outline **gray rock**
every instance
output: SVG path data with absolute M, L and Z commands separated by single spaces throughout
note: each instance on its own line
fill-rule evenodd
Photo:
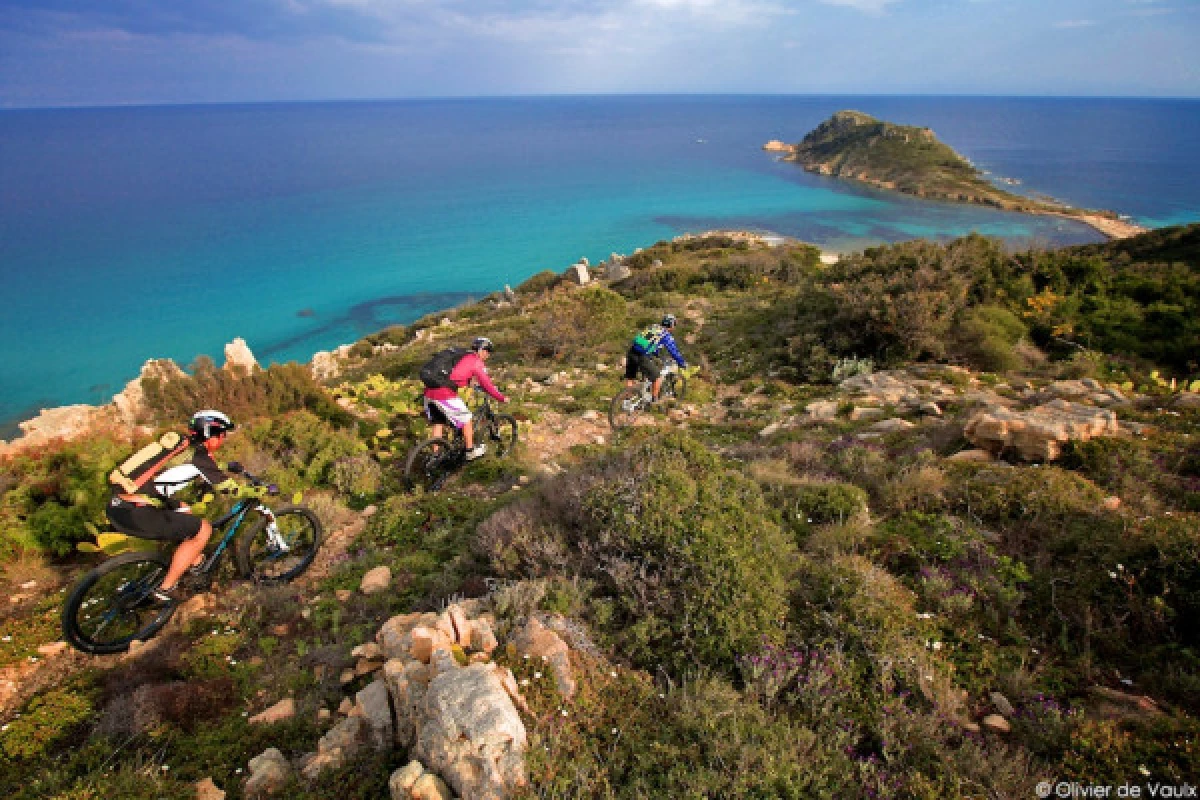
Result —
M 504 287 L 504 296 L 505 300 L 511 303 L 515 302 L 517 298 L 516 294 L 512 288 L 507 284 Z
M 363 717 L 367 720 L 370 730 L 370 742 L 377 750 L 387 750 L 391 748 L 394 739 L 393 718 L 388 689 L 383 679 L 377 679 L 356 693 L 357 705 L 361 708 Z
M 837 414 L 839 406 L 838 402 L 833 400 L 815 401 L 810 403 L 805 406 L 806 413 L 812 418 L 820 420 L 826 420 L 835 418 Z
M 389 793 L 392 800 L 410 800 L 412 787 L 425 772 L 423 765 L 418 761 L 414 760 L 409 762 L 405 767 L 395 770 L 389 778 Z
M 461 796 L 489 800 L 501 800 L 527 784 L 523 755 L 528 747 L 526 730 L 493 664 L 476 664 L 467 667 L 439 673 L 430 683 L 422 708 L 413 754 L 431 770 L 443 776 L 448 784 Z
M 623 262 L 610 262 L 606 271 L 606 279 L 611 282 L 614 283 L 628 279 L 632 274 L 631 268 Z
M 286 786 L 292 775 L 292 766 L 277 748 L 268 748 L 266 751 L 250 760 L 248 767 L 250 775 L 245 786 L 245 795 L 249 798 L 261 798 L 276 794 Z
M 305 764 L 301 771 L 306 780 L 315 780 L 324 769 L 339 767 L 359 753 L 370 737 L 370 725 L 364 717 L 355 715 L 344 718 L 319 740 L 317 753 Z
M 884 434 L 907 430 L 915 427 L 912 423 L 900 418 L 891 418 L 873 424 L 870 429 L 871 431 Z
M 997 711 L 1002 715 L 1009 717 L 1016 715 L 1015 709 L 1005 695 L 999 692 L 991 692 L 990 698 Z

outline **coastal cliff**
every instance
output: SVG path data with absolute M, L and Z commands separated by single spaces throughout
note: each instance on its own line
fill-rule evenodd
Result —
M 850 180 L 927 199 L 982 205 L 1013 212 L 1071 217 L 1085 222 L 1111 238 L 1122 238 L 1144 232 L 1145 228 L 1122 220 L 1112 211 L 1090 211 L 1013 194 L 991 184 L 970 161 L 939 140 L 930 128 L 891 124 L 860 112 L 847 110 L 838 112 L 807 134 L 801 142 L 791 147 L 775 139 L 763 146 L 766 151 L 787 153 L 782 158 L 796 163 L 814 173 Z

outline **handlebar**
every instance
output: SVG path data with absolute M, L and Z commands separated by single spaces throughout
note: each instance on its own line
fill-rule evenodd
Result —
M 259 487 L 266 487 L 268 495 L 275 496 L 280 493 L 280 489 L 278 485 L 273 483 L 267 483 L 258 477 L 248 472 L 239 464 L 238 467 L 240 472 L 252 486 Z

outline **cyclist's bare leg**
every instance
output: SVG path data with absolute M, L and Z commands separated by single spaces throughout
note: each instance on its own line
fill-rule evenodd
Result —
M 211 523 L 207 520 L 203 520 L 200 531 L 194 536 L 180 543 L 173 554 L 170 567 L 162 583 L 160 589 L 169 590 L 175 587 L 188 568 L 197 565 L 202 559 L 204 548 L 212 533 Z
M 469 450 L 473 448 L 473 421 L 467 421 L 461 428 L 463 435 L 466 449 Z
M 431 425 L 431 438 L 441 438 L 443 435 L 444 426 L 440 423 L 436 423 Z
M 654 401 L 657 402 L 661 388 L 662 382 L 662 377 L 660 376 L 653 382 L 652 389 L 652 396 Z

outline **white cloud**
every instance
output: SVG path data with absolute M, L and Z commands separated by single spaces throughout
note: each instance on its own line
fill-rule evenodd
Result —
M 881 13 L 889 6 L 901 1 L 899 0 L 819 0 L 826 4 L 850 7 L 862 11 L 870 13 Z
M 1091 27 L 1097 24 L 1095 20 L 1064 20 L 1054 24 L 1054 27 L 1060 29 L 1075 29 Z

